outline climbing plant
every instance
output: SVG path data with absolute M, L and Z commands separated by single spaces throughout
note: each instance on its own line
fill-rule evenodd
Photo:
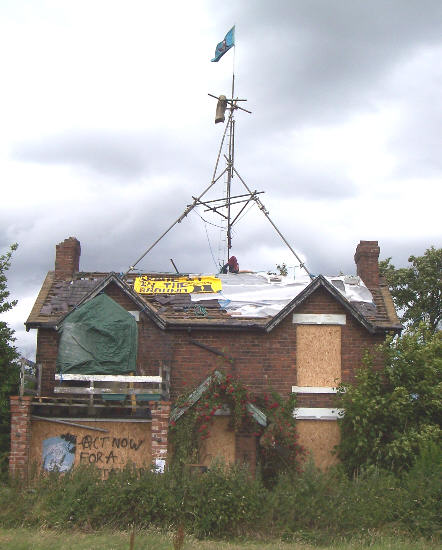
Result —
M 192 398 L 192 391 L 182 395 L 176 401 L 176 410 L 180 408 L 186 410 L 176 421 L 172 420 L 170 426 L 170 439 L 173 449 L 173 461 L 178 464 L 199 463 L 202 442 L 209 438 L 215 414 L 220 409 L 228 407 L 230 414 L 230 426 L 235 431 L 248 432 L 258 440 L 259 458 L 263 471 L 267 477 L 273 477 L 278 471 L 287 470 L 294 471 L 298 469 L 301 459 L 305 453 L 303 448 L 299 445 L 293 413 L 295 405 L 295 397 L 292 393 L 287 399 L 272 391 L 261 396 L 253 395 L 237 378 L 217 371 L 212 376 L 209 385 L 196 402 Z M 256 405 L 267 417 L 267 424 L 264 428 L 255 420 L 248 404 Z

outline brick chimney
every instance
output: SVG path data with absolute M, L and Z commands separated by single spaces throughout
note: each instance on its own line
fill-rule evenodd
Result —
M 74 237 L 69 237 L 62 242 L 56 245 L 55 274 L 55 279 L 62 280 L 71 280 L 74 273 L 79 271 L 79 263 L 81 252 L 80 242 Z
M 378 241 L 363 241 L 361 240 L 356 249 L 354 258 L 357 268 L 357 274 L 362 280 L 368 288 L 379 286 L 379 267 L 378 262 L 380 250 L 378 245 Z

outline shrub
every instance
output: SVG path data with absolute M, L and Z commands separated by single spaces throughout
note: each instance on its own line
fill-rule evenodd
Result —
M 426 326 L 422 325 L 416 330 L 407 332 L 398 338 L 391 338 L 379 348 L 383 358 L 383 368 L 375 371 L 372 357 L 366 356 L 365 366 L 356 373 L 356 383 L 341 386 L 339 393 L 339 406 L 345 409 L 345 416 L 340 420 L 341 434 L 341 442 L 338 448 L 338 455 L 350 474 L 362 467 L 373 465 L 400 473 L 410 468 L 419 453 L 419 449 L 427 442 L 440 442 L 442 434 L 441 426 L 442 408 L 442 333 L 433 334 Z
M 273 536 L 302 539 L 318 543 L 386 530 L 431 538 L 440 537 L 442 453 L 440 447 L 430 445 L 423 448 L 412 469 L 400 477 L 372 466 L 360 471 L 353 479 L 340 467 L 324 472 L 318 470 L 309 462 L 301 473 L 281 475 L 272 489 L 266 488 L 260 478 L 253 478 L 244 467 L 229 467 L 220 463 L 204 474 L 192 475 L 184 469 L 171 469 L 162 474 L 146 471 L 140 472 L 130 467 L 114 473 L 106 480 L 101 479 L 100 472 L 92 467 L 80 468 L 63 475 L 51 472 L 32 480 L 29 485 L 11 484 L 0 487 L 0 527 L 33 526 L 98 529 L 106 527 L 124 529 L 133 525 L 137 528 L 157 527 L 163 529 L 178 527 L 199 537 L 223 538 L 241 535 L 268 537 Z

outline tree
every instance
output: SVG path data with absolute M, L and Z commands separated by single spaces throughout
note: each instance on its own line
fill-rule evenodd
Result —
M 366 357 L 364 366 L 357 372 L 355 385 L 343 385 L 339 388 L 338 395 L 339 406 L 345 409 L 345 416 L 340 420 L 341 442 L 338 447 L 338 455 L 350 474 L 362 466 L 375 465 L 400 472 L 409 468 L 425 444 L 432 442 L 440 444 L 442 436 L 441 424 L 442 418 L 442 334 L 431 330 L 428 326 L 423 324 L 417 328 L 408 330 L 399 338 L 390 337 L 379 349 L 383 357 L 383 368 L 377 370 L 373 368 L 373 357 Z
M 19 373 L 17 361 L 18 357 L 17 351 L 13 344 L 15 340 L 14 336 L 14 331 L 4 321 L 0 321 L 0 469 L 4 469 L 9 449 L 10 426 L 9 403 L 9 396 L 17 390 Z M 10 262 L 12 254 L 17 248 L 17 244 L 13 244 L 5 255 L 0 255 L 0 314 L 10 310 L 16 305 L 17 300 L 8 301 L 10 293 L 7 288 L 7 280 L 6 273 L 10 266 Z
M 381 261 L 379 265 L 381 274 L 385 276 L 390 288 L 394 303 L 401 316 L 402 321 L 408 326 L 417 326 L 422 321 L 427 323 L 433 332 L 437 329 L 442 320 L 442 249 L 431 247 L 421 257 L 411 256 L 407 260 L 411 263 L 410 267 L 396 269 L 391 263 L 391 258 Z

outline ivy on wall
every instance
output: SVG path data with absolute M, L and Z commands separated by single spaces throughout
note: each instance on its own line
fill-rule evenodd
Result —
M 181 417 L 172 413 L 172 420 L 170 424 L 170 440 L 172 447 L 172 461 L 176 464 L 191 464 L 200 463 L 201 442 L 209 438 L 214 417 L 219 409 L 230 411 L 230 427 L 236 432 L 248 432 L 257 439 L 261 469 L 267 478 L 271 478 L 279 471 L 297 471 L 305 453 L 304 449 L 299 445 L 296 429 L 296 421 L 293 415 L 295 400 L 294 393 L 285 399 L 274 390 L 259 396 L 253 394 L 236 378 L 215 370 L 201 394 L 195 400 L 195 390 L 182 395 L 176 401 L 175 411 L 182 409 Z M 254 405 L 265 414 L 267 421 L 266 426 L 260 425 L 256 420 L 250 404 Z

